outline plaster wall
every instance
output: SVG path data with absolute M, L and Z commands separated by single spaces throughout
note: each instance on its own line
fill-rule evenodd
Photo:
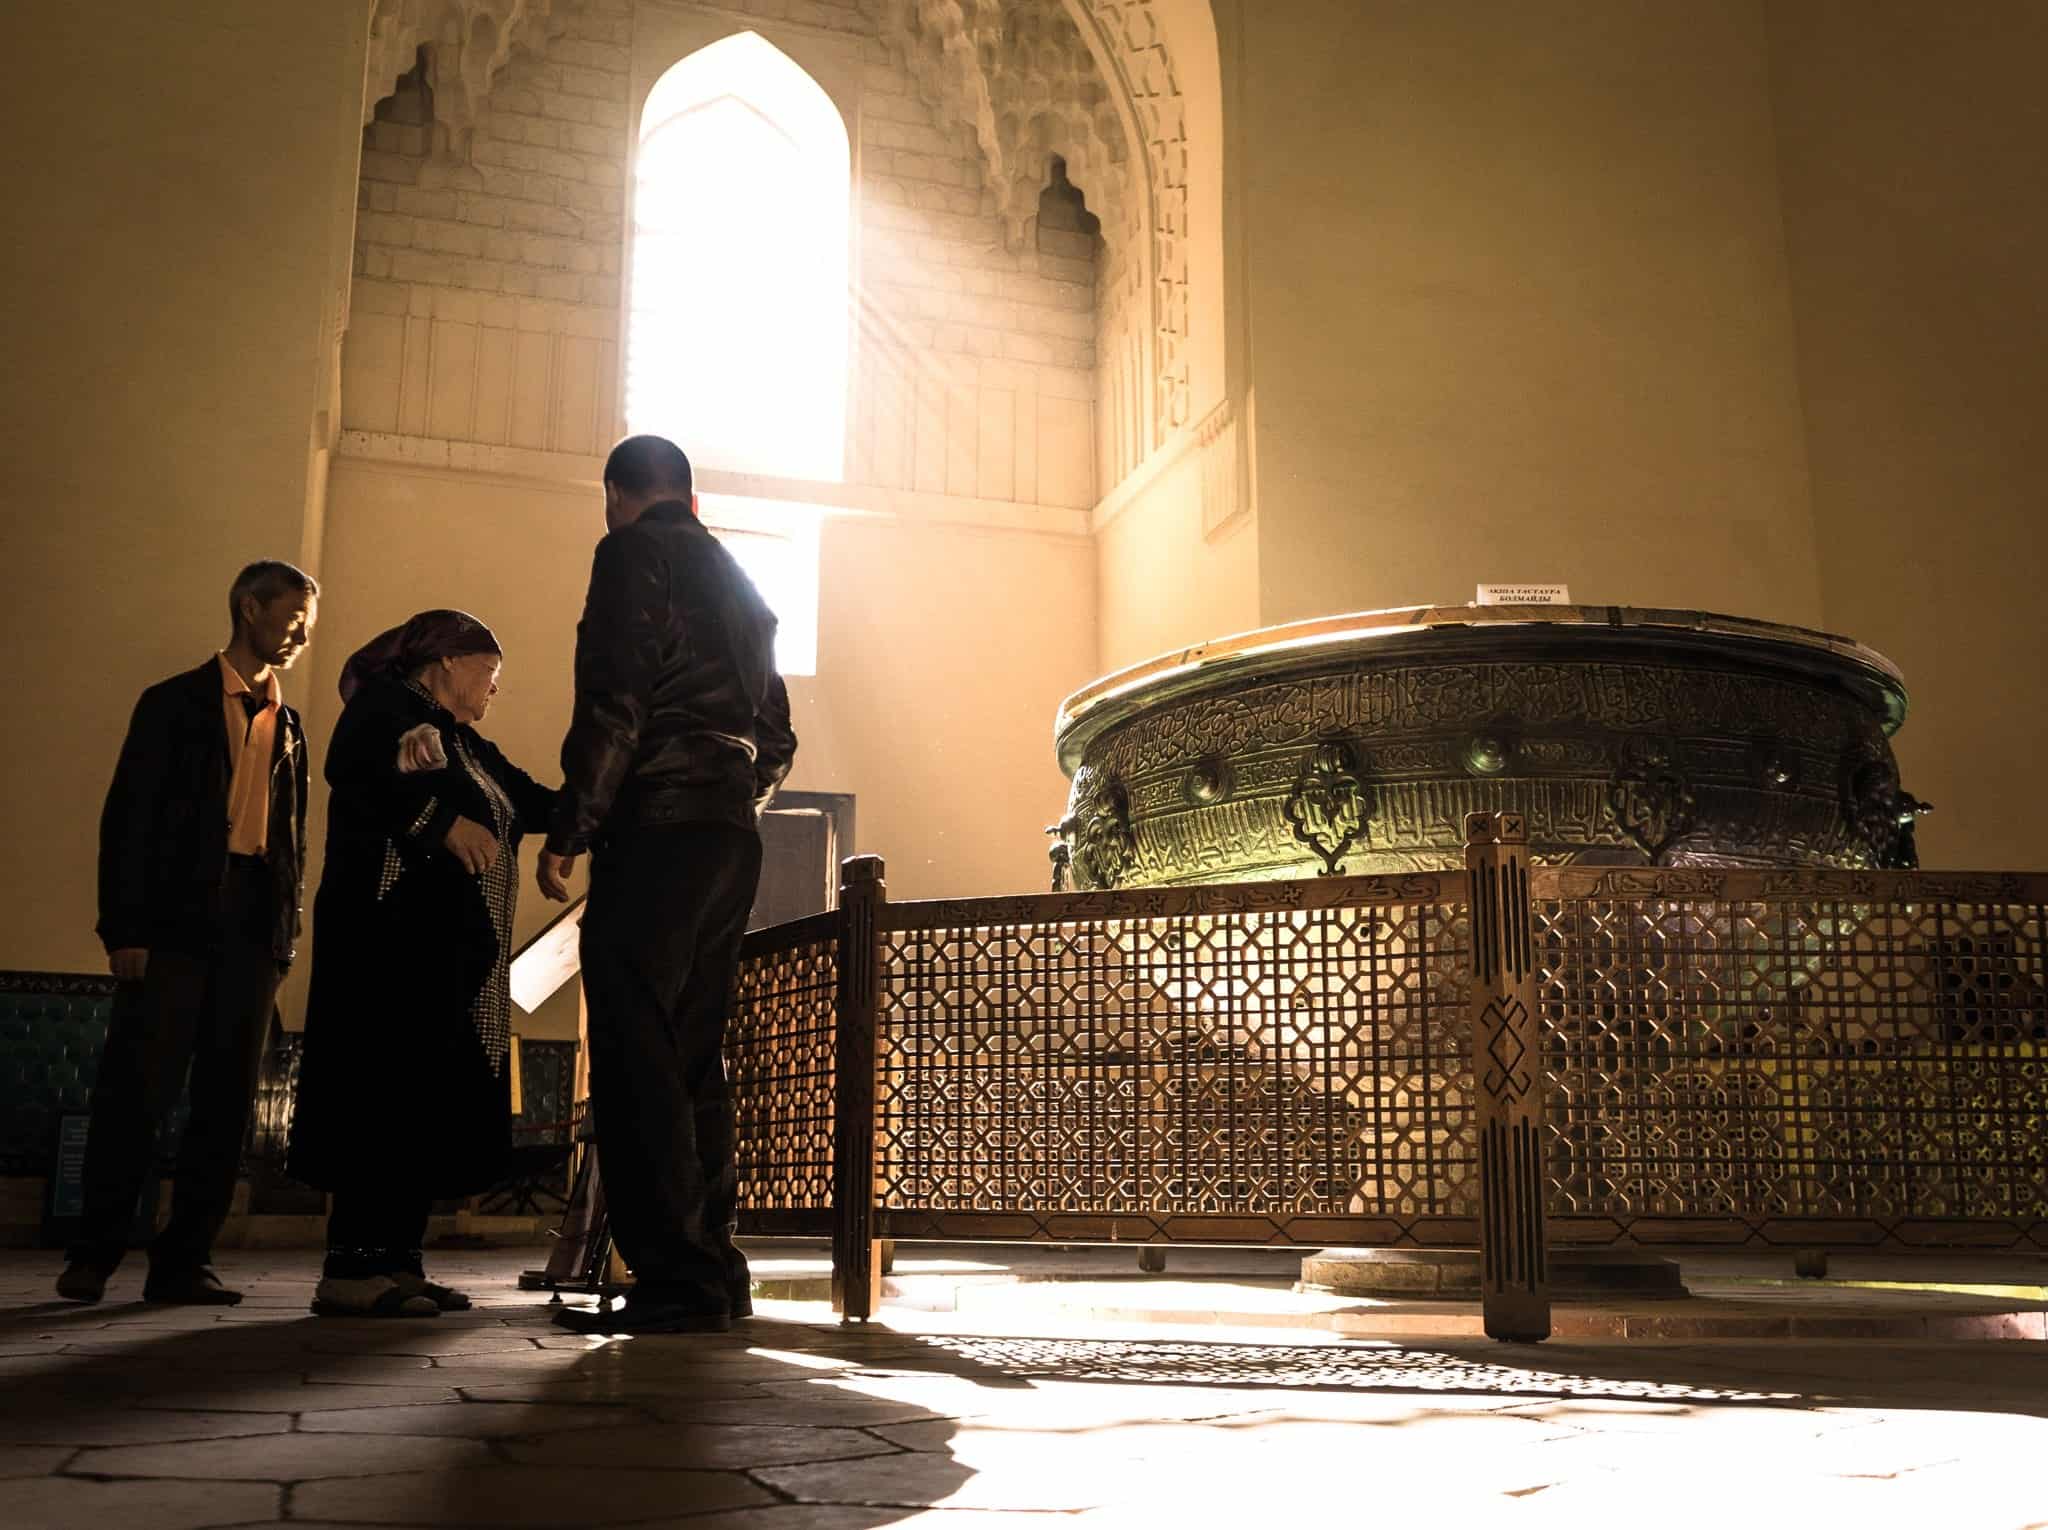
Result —
M 1118 514 L 1101 519 L 1096 537 L 1102 670 L 1106 673 L 1205 640 L 1259 627 L 1258 534 L 1250 517 L 1241 517 L 1211 535 L 1205 534 L 1203 473 L 1216 467 L 1199 448 L 1182 452 Z
M 2038 77 L 2048 50 L 2048 10 L 2021 0 L 1989 0 L 1932 10 L 1898 0 L 1808 0 L 1770 6 L 1770 50 L 1826 622 L 1885 651 L 1905 670 L 1914 706 L 1897 744 L 1907 788 L 1937 804 L 1917 835 L 1924 862 L 1940 867 L 2037 867 L 2048 863 L 2048 817 L 2040 809 L 2039 764 L 2048 753 L 2040 664 L 2039 579 L 2048 554 L 2048 463 L 2040 444 L 2048 390 L 2048 115 Z
M 333 329 L 346 283 L 347 216 L 356 177 L 367 11 L 361 0 L 211 0 L 203 7 L 78 2 L 10 8 L 6 30 L 14 77 L 0 97 L 10 234 L 0 245 L 0 539 L 0 641 L 11 676 L 0 709 L 0 800 L 8 804 L 0 876 L 13 892 L 0 925 L 0 968 L 105 970 L 93 929 L 97 814 L 137 692 L 203 659 L 226 639 L 225 591 L 237 568 L 257 556 L 317 563 L 317 460 L 328 430 Z
M 1761 5 L 1645 5 L 1633 0 L 1506 6 L 1466 0 L 1423 6 L 1368 0 L 1296 0 L 1251 8 L 1226 35 L 1225 73 L 1239 102 L 1252 374 L 1258 394 L 1259 616 L 1264 623 L 1354 609 L 1469 600 L 1482 580 L 1565 580 L 1580 601 L 1694 606 L 1813 626 L 1823 616 L 1795 366 Z

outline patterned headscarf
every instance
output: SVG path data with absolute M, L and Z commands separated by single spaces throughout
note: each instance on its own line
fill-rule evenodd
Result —
M 440 658 L 484 654 L 502 657 L 502 647 L 489 628 L 477 618 L 458 610 L 437 609 L 420 612 L 401 625 L 385 631 L 357 650 L 344 665 L 338 689 L 345 704 L 367 679 L 380 674 L 395 677 L 407 676 Z

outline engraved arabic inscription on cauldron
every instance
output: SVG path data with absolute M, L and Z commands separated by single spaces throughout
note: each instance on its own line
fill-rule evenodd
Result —
M 1114 718 L 1063 732 L 1062 754 L 1079 747 L 1071 797 L 1055 849 L 1079 887 L 1151 886 L 1278 876 L 1442 870 L 1462 864 L 1462 823 L 1469 812 L 1524 813 L 1535 858 L 1554 863 L 1877 867 L 1913 863 L 1912 823 L 1926 805 L 1902 790 L 1885 729 L 1903 715 L 1904 692 L 1875 691 L 1864 669 L 1839 683 L 1831 650 L 1660 629 L 1632 653 L 1629 633 L 1590 623 L 1563 635 L 1530 625 L 1455 634 L 1455 644 L 1327 644 L 1274 674 L 1220 674 L 1213 685 L 1183 665 L 1152 700 L 1138 686 L 1118 695 Z

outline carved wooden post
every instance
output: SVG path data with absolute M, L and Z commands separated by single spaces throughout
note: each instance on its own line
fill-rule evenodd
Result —
M 1466 820 L 1466 861 L 1470 884 L 1473 979 L 1469 1000 L 1481 1163 L 1481 1291 L 1485 1332 L 1494 1339 L 1531 1342 L 1548 1338 L 1551 1326 L 1546 1267 L 1542 1060 L 1537 1023 L 1526 831 L 1522 814 L 1469 814 Z
M 883 1268 L 876 1202 L 876 1164 L 877 1034 L 880 987 L 881 913 L 887 900 L 882 858 L 858 855 L 843 862 L 840 892 L 841 940 L 839 955 L 835 1067 L 833 1305 L 844 1321 L 866 1321 L 879 1307 Z

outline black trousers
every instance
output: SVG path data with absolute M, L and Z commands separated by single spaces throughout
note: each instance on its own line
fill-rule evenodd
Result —
M 274 956 L 271 938 L 273 892 L 267 867 L 237 858 L 228 864 L 226 935 L 218 952 L 202 955 L 152 948 L 144 979 L 118 987 L 91 1100 L 80 1232 L 68 1258 L 111 1270 L 125 1252 L 140 1193 L 153 1168 L 160 1129 L 190 1073 L 190 1112 L 177 1160 L 170 1220 L 149 1247 L 151 1268 L 174 1272 L 210 1263 L 214 1241 L 230 1209 L 263 1052 L 284 967 Z
M 328 1221 L 326 1258 L 323 1273 L 330 1277 L 355 1278 L 404 1272 L 423 1274 L 421 1249 L 432 1205 L 432 1196 L 395 1187 L 372 1190 L 349 1188 L 334 1190 Z
M 637 829 L 596 851 L 581 935 L 582 975 L 587 1006 L 591 1089 L 612 1238 L 635 1274 L 635 1299 L 722 1309 L 749 1269 L 730 1238 L 736 1212 L 735 1132 L 722 1055 L 741 939 L 760 879 L 761 843 L 754 830 L 721 824 L 688 824 Z

